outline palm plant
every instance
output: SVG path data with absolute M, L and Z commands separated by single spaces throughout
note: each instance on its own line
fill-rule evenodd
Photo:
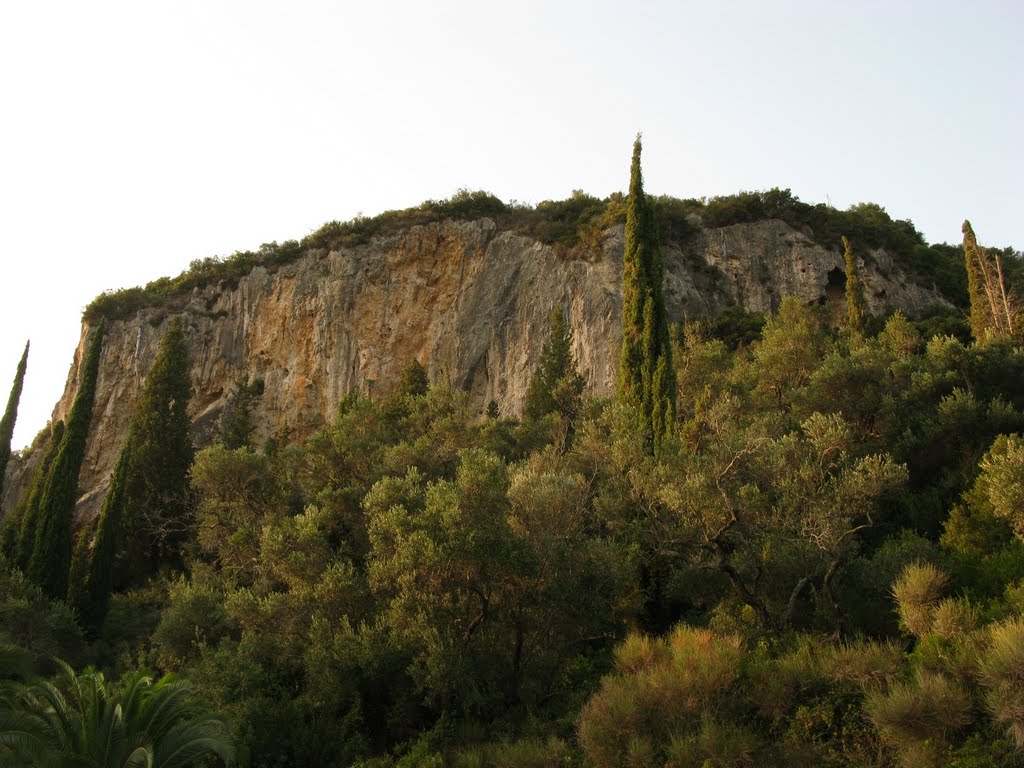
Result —
M 0 765 L 37 765 L 85 768 L 177 768 L 190 765 L 203 756 L 215 755 L 228 764 L 234 760 L 235 748 L 225 722 L 196 702 L 191 685 L 168 674 L 157 681 L 140 673 L 133 674 L 118 693 L 100 673 L 91 671 L 78 675 L 62 661 L 62 686 L 47 682 L 13 686 L 0 703 Z

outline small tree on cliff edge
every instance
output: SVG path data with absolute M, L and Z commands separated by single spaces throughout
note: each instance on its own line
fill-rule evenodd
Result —
M 676 384 L 663 291 L 663 268 L 653 212 L 643 190 L 641 167 L 641 139 L 639 135 L 634 142 L 626 221 L 623 278 L 623 337 L 618 384 L 620 398 L 638 410 L 652 450 L 656 450 L 674 425 Z
M 78 389 L 60 445 L 43 487 L 39 502 L 38 519 L 31 555 L 28 561 L 27 575 L 53 599 L 62 599 L 66 596 L 72 546 L 72 523 L 77 491 L 78 476 L 84 456 L 93 407 L 96 385 L 106 323 L 102 319 L 89 345 L 82 364 Z
M 11 443 L 26 369 L 30 343 L 26 343 L 25 349 L 18 365 L 14 382 L 10 394 L 6 410 L 0 422 L 0 498 L 3 490 L 5 474 L 11 451 Z

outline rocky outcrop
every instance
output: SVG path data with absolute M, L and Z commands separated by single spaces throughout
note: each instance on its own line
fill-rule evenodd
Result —
M 599 396 L 613 391 L 620 341 L 622 227 L 607 231 L 599 250 L 565 253 L 513 232 L 499 231 L 490 219 L 425 225 L 357 247 L 329 252 L 315 250 L 272 273 L 259 266 L 235 285 L 210 285 L 194 291 L 176 310 L 145 309 L 108 327 L 86 460 L 81 475 L 80 516 L 96 514 L 106 482 L 124 438 L 131 412 L 171 314 L 184 317 L 191 353 L 193 394 L 190 406 L 198 446 L 214 440 L 226 404 L 237 384 L 261 378 L 264 391 L 255 404 L 256 439 L 301 439 L 331 420 L 339 401 L 353 389 L 385 395 L 409 361 L 419 359 L 432 381 L 446 380 L 468 391 L 474 408 L 482 410 L 492 398 L 504 414 L 518 414 L 555 305 L 563 305 L 573 330 L 575 355 L 590 392 Z M 666 301 L 671 320 L 710 315 L 735 302 L 761 313 L 774 309 L 785 294 L 816 303 L 841 294 L 844 281 L 842 253 L 825 249 L 779 220 L 717 228 L 664 249 Z M 896 307 L 911 312 L 943 300 L 937 294 L 907 280 L 882 252 L 873 252 L 862 270 L 869 306 L 876 312 Z M 66 417 L 75 394 L 78 367 L 90 329 L 85 325 L 65 393 L 53 411 L 55 420 Z

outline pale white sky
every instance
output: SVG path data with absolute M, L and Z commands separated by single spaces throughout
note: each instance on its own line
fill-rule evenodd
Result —
M 65 383 L 84 306 L 101 290 L 134 285 L 183 270 L 194 259 L 304 236 L 320 224 L 448 196 L 460 187 L 484 188 L 506 200 L 562 199 L 578 188 L 600 196 L 626 188 L 632 137 L 643 130 L 646 190 L 689 198 L 780 186 L 811 202 L 877 202 L 897 218 L 910 218 L 930 241 L 959 241 L 962 218 L 969 217 L 984 244 L 1024 246 L 1024 151 L 1022 141 L 1024 3 L 1014 0 L 836 0 L 627 2 L 535 0 L 499 4 L 482 0 L 323 2 L 252 0 L 33 1 L 0 5 L 0 329 L 0 409 L 26 338 L 33 341 L 14 445 L 23 447 L 45 423 Z

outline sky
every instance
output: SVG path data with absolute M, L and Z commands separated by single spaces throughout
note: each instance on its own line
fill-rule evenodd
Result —
M 577 188 L 601 197 L 626 188 L 633 138 L 643 131 L 645 187 L 648 193 L 695 197 L 786 187 L 804 200 L 844 208 L 865 200 L 882 205 L 894 218 L 911 219 L 930 242 L 959 242 L 961 221 L 970 218 L 982 244 L 1024 248 L 1024 58 L 1024 4 L 1016 0 L 773 0 L 580 1 L 392 0 L 167 0 L 163 2 L 38 0 L 1 5 L 0 34 L 0 402 L 4 401 L 25 341 L 32 343 L 13 447 L 24 447 L 46 423 L 64 386 L 80 332 L 80 312 L 97 293 L 180 273 L 192 260 L 302 237 L 326 222 L 408 207 L 468 188 L 527 203 L 566 198 Z

